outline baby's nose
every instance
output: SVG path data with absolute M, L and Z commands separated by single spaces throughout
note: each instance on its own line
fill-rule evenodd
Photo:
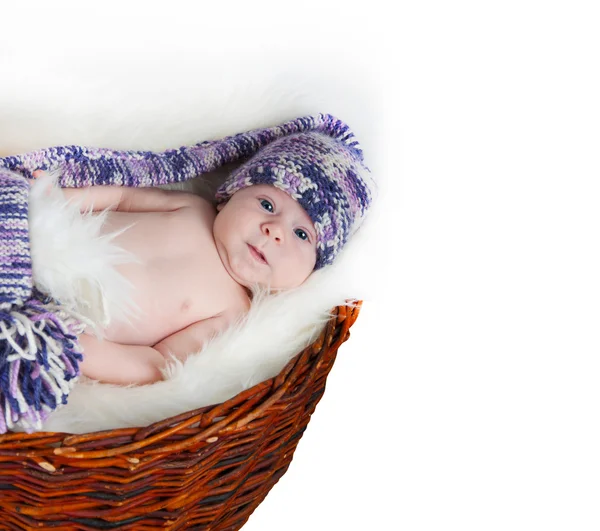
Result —
M 283 232 L 281 228 L 278 224 L 274 223 L 266 223 L 263 228 L 266 235 L 274 239 L 277 243 L 281 243 L 283 240 Z

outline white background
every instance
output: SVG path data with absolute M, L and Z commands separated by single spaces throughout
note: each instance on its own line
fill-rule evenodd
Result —
M 134 86 L 153 90 L 155 80 L 166 93 L 186 84 L 218 87 L 233 80 L 257 97 L 262 83 L 289 83 L 291 72 L 303 72 L 298 109 L 313 99 L 352 124 L 363 137 L 366 156 L 384 191 L 377 235 L 379 253 L 378 288 L 365 306 L 330 375 L 327 390 L 300 444 L 290 469 L 244 527 L 244 531 L 317 530 L 596 530 L 600 528 L 599 337 L 600 298 L 598 237 L 600 109 L 599 21 L 592 2 L 400 2 L 386 9 L 378 2 L 226 3 L 175 2 L 161 4 L 58 2 L 22 7 L 3 7 L 0 41 L 0 151 L 29 142 L 32 148 L 66 142 L 57 117 L 87 116 L 83 110 L 135 98 Z M 72 98 L 72 106 L 56 103 L 74 88 L 93 87 L 88 98 Z M 161 111 L 168 119 L 170 107 L 196 101 L 189 90 L 181 100 L 166 99 Z M 225 106 L 214 111 L 215 118 L 235 123 Z M 176 135 L 178 124 L 164 120 L 165 133 Z M 84 119 L 77 140 L 86 141 Z M 138 138 L 125 126 L 124 139 Z

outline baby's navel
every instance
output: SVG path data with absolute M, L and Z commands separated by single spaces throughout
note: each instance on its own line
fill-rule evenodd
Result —
M 180 311 L 183 312 L 184 312 L 188 311 L 191 305 L 191 303 L 190 299 L 185 299 L 182 304 L 181 307 Z

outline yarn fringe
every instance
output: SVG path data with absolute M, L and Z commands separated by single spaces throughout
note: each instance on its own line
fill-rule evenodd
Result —
M 57 301 L 34 288 L 32 298 L 6 309 L 0 309 L 0 435 L 18 426 L 28 433 L 42 429 L 42 424 L 54 410 L 66 403 L 70 391 L 80 375 L 79 364 L 83 359 L 82 350 L 77 339 L 87 326 L 94 326 L 91 321 L 74 310 L 64 307 Z

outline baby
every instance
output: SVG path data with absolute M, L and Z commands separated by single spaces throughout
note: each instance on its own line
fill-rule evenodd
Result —
M 274 142 L 239 168 L 217 191 L 217 207 L 199 196 L 185 192 L 148 188 L 105 186 L 63 189 L 66 198 L 78 201 L 82 211 L 109 211 L 102 229 L 103 234 L 122 231 L 113 242 L 137 257 L 140 262 L 118 265 L 117 269 L 134 287 L 134 302 L 143 317 L 134 323 L 112 322 L 104 331 L 105 340 L 84 332 L 80 337 L 84 358 L 80 366 L 82 373 L 92 379 L 115 384 L 147 384 L 163 379 L 163 371 L 172 356 L 183 361 L 191 353 L 198 352 L 207 341 L 244 315 L 249 310 L 251 287 L 260 286 L 272 291 L 292 289 L 301 285 L 313 271 L 331 263 L 368 208 L 372 192 L 356 169 L 355 154 L 340 140 L 315 132 L 297 134 Z

